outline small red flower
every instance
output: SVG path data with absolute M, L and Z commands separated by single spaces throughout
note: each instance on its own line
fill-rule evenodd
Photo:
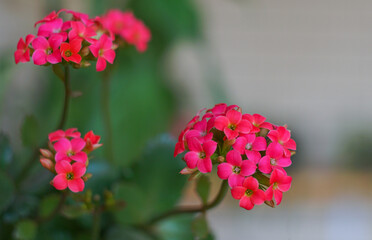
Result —
M 61 161 L 56 163 L 55 169 L 57 173 L 52 182 L 52 185 L 58 190 L 63 190 L 67 188 L 67 187 L 73 192 L 80 192 L 84 190 L 85 184 L 82 178 L 81 177 L 85 174 L 86 170 L 86 165 L 79 162 L 76 162 L 71 165 L 68 161 Z
M 84 164 L 85 164 L 88 158 L 86 153 L 82 151 L 86 145 L 85 141 L 81 138 L 73 138 L 70 142 L 67 138 L 62 138 L 53 145 L 53 146 L 56 151 L 55 159 L 56 161 L 57 162 L 65 160 L 69 162 L 74 161 L 80 162 Z
M 82 39 L 78 38 L 71 40 L 70 43 L 63 42 L 61 45 L 60 49 L 62 57 L 68 62 L 71 61 L 78 64 L 81 62 L 82 58 L 78 53 L 80 50 L 82 46 Z
M 17 45 L 17 49 L 14 54 L 15 62 L 17 64 L 20 62 L 26 62 L 30 61 L 30 50 L 29 46 L 30 44 L 34 39 L 34 35 L 30 34 L 26 36 L 25 41 L 21 38 L 20 39 Z
M 282 198 L 282 193 L 287 191 L 291 188 L 292 177 L 288 176 L 284 170 L 279 170 L 277 169 L 272 172 L 270 179 L 270 186 L 266 191 L 266 199 L 267 201 L 271 201 L 274 196 L 275 201 L 278 206 L 281 202 Z
M 103 145 L 99 143 L 99 142 L 101 138 L 99 135 L 95 135 L 91 129 L 84 137 L 84 140 L 86 143 L 85 149 L 89 151 L 92 151 Z
M 231 191 L 232 197 L 239 200 L 240 199 L 239 205 L 243 208 L 250 210 L 255 206 L 253 205 L 258 205 L 262 204 L 265 200 L 266 196 L 263 190 L 259 189 L 259 182 L 254 177 L 250 176 L 245 179 L 242 185 L 243 186 L 237 186 L 232 188 Z
M 81 135 L 81 133 L 77 131 L 77 128 L 70 128 L 65 131 L 61 130 L 58 130 L 49 134 L 48 137 L 50 142 L 54 142 L 59 140 L 63 138 L 79 138 Z

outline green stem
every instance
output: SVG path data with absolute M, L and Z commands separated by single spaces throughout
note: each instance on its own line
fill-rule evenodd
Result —
M 103 72 L 101 100 L 102 102 L 101 106 L 102 106 L 103 121 L 105 132 L 106 139 L 105 140 L 105 151 L 107 158 L 109 162 L 113 163 L 114 159 L 113 150 L 113 140 L 112 142 L 113 137 L 111 121 L 110 106 L 110 97 L 109 99 L 110 93 L 110 67 Z
M 213 201 L 205 205 L 200 206 L 180 207 L 174 209 L 154 217 L 147 222 L 146 225 L 152 225 L 159 221 L 160 221 L 172 216 L 181 214 L 190 213 L 204 212 L 217 206 L 224 198 L 228 189 L 228 183 L 225 179 L 221 184 L 220 190 L 219 191 L 217 195 Z
M 92 235 L 91 239 L 93 240 L 97 240 L 100 239 L 100 233 L 101 215 L 101 210 L 98 208 L 94 210 L 93 215 L 93 222 L 92 231 Z
M 70 96 L 70 75 L 69 66 L 65 64 L 64 85 L 64 99 L 63 108 L 60 120 L 55 130 L 63 128 L 66 122 L 68 113 Z M 39 154 L 40 154 L 38 149 L 47 147 L 47 142 L 46 142 L 40 146 L 42 147 L 35 148 L 29 160 L 26 162 L 24 166 L 21 170 L 15 182 L 18 187 L 22 181 L 28 176 L 29 172 L 32 168 L 34 161 L 38 159 Z

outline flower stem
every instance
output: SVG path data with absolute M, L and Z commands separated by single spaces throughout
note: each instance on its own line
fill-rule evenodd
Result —
M 147 222 L 146 225 L 152 225 L 159 221 L 160 221 L 172 216 L 181 214 L 190 213 L 204 212 L 217 206 L 223 199 L 227 192 L 228 188 L 228 183 L 225 179 L 221 184 L 220 189 L 217 195 L 213 201 L 205 205 L 201 206 L 189 206 L 179 207 L 154 217 Z
M 65 64 L 64 79 L 64 99 L 63 108 L 60 120 L 55 130 L 63 128 L 66 122 L 68 113 L 70 96 L 70 75 L 69 66 Z M 27 176 L 28 176 L 29 172 L 32 168 L 32 166 L 35 160 L 38 159 L 39 151 L 40 147 L 34 149 L 32 154 L 30 158 L 25 164 L 23 168 L 21 170 L 15 182 L 18 187 Z M 46 142 L 42 144 L 41 148 L 45 148 L 47 146 L 47 142 Z
M 92 231 L 92 235 L 91 239 L 93 240 L 97 240 L 100 239 L 100 230 L 101 216 L 101 212 L 100 208 L 98 208 L 94 210 L 93 215 L 93 222 Z
M 113 154 L 113 137 L 111 121 L 110 106 L 110 74 L 110 67 L 103 72 L 102 79 L 102 86 L 101 99 L 102 103 L 101 104 L 102 108 L 103 120 L 105 132 L 106 139 L 105 140 L 105 149 L 107 158 L 109 162 L 113 163 L 114 159 Z

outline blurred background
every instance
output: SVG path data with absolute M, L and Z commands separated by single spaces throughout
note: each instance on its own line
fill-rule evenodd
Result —
M 59 117 L 62 95 L 62 83 L 54 76 L 49 68 L 38 67 L 30 63 L 14 65 L 13 55 L 18 39 L 34 31 L 33 24 L 54 9 L 67 8 L 95 15 L 114 7 L 132 11 L 149 26 L 153 35 L 148 52 L 139 55 L 134 49 L 118 51 L 119 68 L 114 69 L 111 91 L 111 108 L 114 131 L 114 154 L 116 164 L 124 168 L 133 163 L 149 139 L 163 132 L 170 132 L 175 138 L 199 109 L 223 102 L 240 105 L 246 113 L 261 113 L 271 122 L 280 125 L 288 124 L 299 148 L 287 173 L 293 177 L 293 187 L 284 196 L 283 203 L 274 210 L 262 205 L 249 212 L 239 208 L 238 203 L 228 195 L 222 205 L 209 212 L 210 226 L 216 238 L 222 240 L 245 239 L 338 239 L 372 239 L 372 126 L 372 67 L 372 2 L 365 0 L 316 0 L 312 1 L 276 0 L 156 0 L 109 1 L 89 0 L 80 1 L 14 0 L 1 0 L 0 5 L 0 131 L 7 135 L 16 156 L 22 161 L 22 155 L 31 153 L 22 144 L 19 129 L 27 115 L 34 115 L 40 126 L 40 136 L 44 136 L 52 130 Z M 99 102 L 95 100 L 100 94 L 100 75 L 92 68 L 72 72 L 72 88 L 83 92 L 83 96 L 73 99 L 67 126 L 78 127 L 83 133 L 93 128 L 98 134 L 103 131 Z M 190 185 L 181 203 L 198 203 Z

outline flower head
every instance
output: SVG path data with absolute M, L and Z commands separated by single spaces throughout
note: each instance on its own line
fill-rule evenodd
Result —
M 60 49 L 62 57 L 68 62 L 70 61 L 78 64 L 81 62 L 82 58 L 79 54 L 79 52 L 82 46 L 82 39 L 78 38 L 75 38 L 68 43 L 64 42 L 61 45 Z
M 282 198 L 282 193 L 287 191 L 291 188 L 292 177 L 288 176 L 284 170 L 281 170 L 275 169 L 271 175 L 270 180 L 270 186 L 266 191 L 266 200 L 269 201 L 274 197 L 275 200 L 277 205 L 281 204 Z
M 103 34 L 97 42 L 89 46 L 89 48 L 92 53 L 97 59 L 96 70 L 99 71 L 103 71 L 106 67 L 106 61 L 107 61 L 112 64 L 115 58 L 115 52 L 113 49 L 113 45 L 112 41 L 107 35 Z
M 240 200 L 239 205 L 243 208 L 250 210 L 255 206 L 253 205 L 258 205 L 262 204 L 265 200 L 266 196 L 263 190 L 259 189 L 259 182 L 253 177 L 247 177 L 243 182 L 241 186 L 236 186 L 231 189 L 231 193 L 233 197 L 234 198 Z
M 68 161 L 63 160 L 61 161 L 56 163 L 55 168 L 57 174 L 54 178 L 52 182 L 53 186 L 58 190 L 63 190 L 67 188 L 67 187 L 73 192 L 80 192 L 84 190 L 85 184 L 82 178 L 86 171 L 86 167 L 84 163 L 76 162 L 71 165 Z
M 29 46 L 33 40 L 34 39 L 34 35 L 30 34 L 26 36 L 25 41 L 21 38 L 20 39 L 17 45 L 17 49 L 14 54 L 15 62 L 17 64 L 20 62 L 26 62 L 30 61 L 30 50 Z
M 103 145 L 100 143 L 99 142 L 101 138 L 99 135 L 95 135 L 91 129 L 84 137 L 84 140 L 86 143 L 85 149 L 88 151 L 92 151 Z
M 56 151 L 55 159 L 56 161 L 57 162 L 65 160 L 69 162 L 74 161 L 80 162 L 84 164 L 86 163 L 87 159 L 88 158 L 86 153 L 82 151 L 87 143 L 81 138 L 73 138 L 70 142 L 67 138 L 62 138 L 53 145 L 53 146 Z
M 188 167 L 192 169 L 196 167 L 200 170 L 199 171 L 204 173 L 211 172 L 212 168 L 212 164 L 211 157 L 215 151 L 217 146 L 217 143 L 211 140 L 207 141 L 202 144 L 200 142 L 197 138 L 191 138 L 186 141 L 190 150 L 185 156 L 184 158 Z
M 246 134 L 250 133 L 250 131 L 252 127 L 251 123 L 247 120 L 242 119 L 242 115 L 239 111 L 232 109 L 232 110 L 227 111 L 226 116 L 219 116 L 215 119 L 214 126 L 219 130 L 224 132 L 226 136 L 229 140 L 233 139 L 239 136 L 239 133 L 243 133 Z
M 63 39 L 61 35 L 52 35 L 48 40 L 44 37 L 38 37 L 33 40 L 32 45 L 35 50 L 32 56 L 35 65 L 43 65 L 47 63 L 55 64 L 61 62 L 62 60 L 59 48 L 61 44 Z
M 48 137 L 50 142 L 54 142 L 59 140 L 63 138 L 79 138 L 81 135 L 81 133 L 77 131 L 77 128 L 72 128 L 68 129 L 66 131 L 60 130 L 55 131 L 49 134 Z

